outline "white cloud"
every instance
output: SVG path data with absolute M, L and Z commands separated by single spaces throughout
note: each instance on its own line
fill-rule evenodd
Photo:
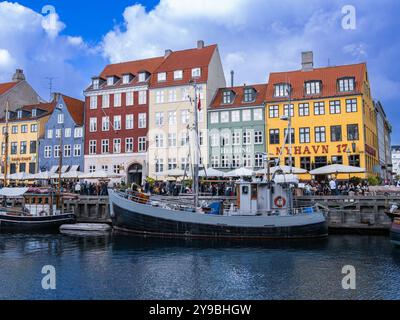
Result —
M 1 49 L 0 50 L 0 67 L 5 67 L 11 65 L 13 65 L 15 63 L 10 54 L 8 51 L 9 50 Z

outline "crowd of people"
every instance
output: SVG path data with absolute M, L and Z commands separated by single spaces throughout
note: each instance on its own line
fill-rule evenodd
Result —
M 342 182 L 344 181 L 339 182 L 335 179 L 331 179 L 327 182 L 323 181 L 324 182 L 313 181 L 306 183 L 303 190 L 303 194 L 308 196 L 313 195 L 323 196 L 326 195 L 338 196 L 339 195 L 347 195 L 351 196 L 364 195 L 369 191 L 369 183 L 366 181 L 362 181 L 358 183 L 354 183 L 350 181 Z

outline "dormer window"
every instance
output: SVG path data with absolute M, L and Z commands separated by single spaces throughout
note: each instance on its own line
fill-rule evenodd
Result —
M 344 78 L 338 79 L 338 91 L 341 92 L 350 92 L 355 90 L 355 78 L 351 77 L 348 77 Z
M 233 103 L 234 98 L 234 94 L 233 92 L 229 90 L 230 91 L 224 91 L 223 94 L 223 104 L 229 104 Z
M 129 84 L 131 80 L 131 78 L 129 74 L 125 75 L 123 75 L 122 79 L 122 83 L 125 84 Z
M 313 95 L 320 94 L 321 92 L 321 81 L 309 81 L 305 83 L 305 91 L 306 95 Z
M 99 89 L 99 79 L 94 79 L 93 82 L 93 89 L 95 90 Z
M 256 91 L 255 92 L 254 88 L 245 88 L 244 91 L 244 102 L 251 102 L 255 101 Z
M 280 84 L 276 84 L 274 87 L 274 97 L 288 97 L 291 92 L 291 88 L 290 84 L 284 83 Z
M 113 86 L 114 84 L 114 77 L 108 77 L 107 80 L 107 86 Z
M 193 68 L 192 71 L 192 78 L 197 78 L 201 77 L 201 68 Z
M 17 114 L 17 118 L 20 119 L 22 118 L 22 110 L 18 110 Z
M 178 70 L 174 71 L 174 80 L 179 80 L 183 79 L 183 70 Z
M 161 72 L 163 73 L 158 73 L 157 78 L 159 83 L 160 82 L 166 81 L 166 72 Z
M 139 72 L 139 77 L 138 81 L 141 82 L 145 82 L 146 80 L 146 74 L 145 72 L 141 72 L 140 74 Z
M 36 117 L 37 115 L 37 109 L 32 109 L 32 117 Z

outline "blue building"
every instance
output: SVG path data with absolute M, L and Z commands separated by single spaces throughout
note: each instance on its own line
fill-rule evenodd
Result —
M 54 110 L 45 126 L 44 138 L 39 141 L 39 171 L 50 171 L 55 172 L 59 169 L 60 159 L 60 152 L 62 152 L 62 168 L 64 172 L 68 170 L 84 170 L 84 131 L 83 127 L 84 121 L 84 102 L 55 92 L 52 100 L 57 102 Z

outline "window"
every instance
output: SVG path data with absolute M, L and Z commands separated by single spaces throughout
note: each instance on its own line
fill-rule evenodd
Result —
M 221 167 L 223 168 L 227 168 L 229 167 L 228 156 L 224 155 L 221 155 Z
M 343 164 L 343 156 L 332 156 L 331 161 L 332 164 Z
M 180 145 L 183 146 L 187 146 L 189 142 L 189 134 L 187 133 L 181 133 L 180 141 Z
M 350 155 L 349 158 L 349 165 L 352 166 L 356 167 L 360 167 L 360 156 L 358 155 Z
M 25 141 L 21 141 L 20 144 L 20 154 L 26 154 L 27 152 L 27 142 Z
M 114 77 L 108 77 L 107 80 L 107 86 L 112 86 L 114 83 Z
M 51 158 L 52 148 L 51 146 L 45 146 L 44 151 L 44 158 L 48 159 Z
M 164 113 L 162 112 L 157 112 L 155 115 L 155 122 L 156 126 L 163 126 L 164 118 Z
M 263 110 L 261 109 L 254 109 L 253 113 L 254 121 L 262 121 L 263 119 Z
M 188 101 L 190 100 L 189 93 L 189 88 L 185 87 L 183 88 L 181 88 L 181 100 L 184 101 Z
M 110 123 L 109 116 L 105 116 L 103 117 L 102 118 L 102 131 L 109 131 L 109 127 Z
M 295 132 L 294 128 L 291 128 L 291 136 L 290 134 L 291 143 L 294 144 L 295 142 Z M 286 138 L 286 135 L 287 137 L 286 140 L 287 145 L 289 142 L 289 135 L 288 137 L 287 135 L 287 131 L 289 130 L 285 129 L 284 130 L 284 134 Z
M 225 112 L 221 112 L 221 123 L 228 123 L 229 121 L 229 111 L 223 111 Z
M 89 173 L 94 173 L 96 170 L 96 166 L 94 165 L 90 165 L 89 168 Z
M 102 154 L 106 154 L 109 153 L 109 140 L 107 139 L 103 139 L 102 142 L 102 148 L 101 150 Z
M 350 124 L 348 125 L 347 126 L 347 139 L 350 141 L 354 141 L 359 140 L 359 134 L 358 125 L 356 124 Z
M 315 127 L 315 142 L 317 143 L 326 142 L 326 131 L 325 127 Z
M 81 151 L 82 145 L 80 144 L 75 144 L 74 147 L 74 152 L 73 156 L 76 157 L 80 157 L 81 155 L 82 149 Z
M 212 168 L 218 168 L 219 166 L 219 156 L 211 156 L 211 164 Z
M 161 104 L 159 103 L 164 103 L 164 92 L 163 90 L 160 90 L 156 91 L 156 103 Z
M 155 168 L 155 172 L 158 173 L 163 172 L 164 170 L 164 163 L 163 159 L 156 159 Z
M 12 155 L 16 155 L 18 150 L 18 147 L 17 142 L 12 142 L 11 145 L 11 153 Z
M 240 122 L 240 111 L 236 110 L 234 111 L 232 111 L 231 114 L 232 119 L 230 120 L 233 122 Z
M 28 131 L 28 126 L 26 125 L 21 125 L 21 133 L 27 133 Z
M 141 152 L 145 152 L 147 148 L 146 139 L 146 137 L 139 137 L 138 140 L 138 151 Z
M 113 173 L 116 174 L 120 174 L 121 170 L 121 165 L 113 165 Z
M 147 92 L 144 90 L 140 91 L 139 92 L 139 102 L 138 100 L 139 105 L 143 105 L 147 103 Z
M 161 72 L 163 73 L 158 73 L 157 78 L 158 82 L 161 82 L 166 81 L 166 72 Z
M 331 126 L 331 141 L 334 142 L 338 142 L 342 141 L 342 128 L 339 124 L 338 126 Z
M 64 157 L 68 158 L 71 157 L 71 145 L 64 145 Z
M 132 153 L 134 148 L 134 142 L 133 138 L 126 138 L 125 141 L 125 152 L 128 153 Z
M 349 92 L 354 91 L 355 87 L 355 79 L 353 78 L 344 78 L 338 80 L 338 88 L 339 92 Z
M 271 129 L 269 134 L 270 138 L 269 136 L 270 143 L 271 145 L 275 144 L 279 144 L 280 142 L 280 136 L 279 129 Z
M 169 90 L 169 100 L 167 101 L 172 102 L 176 102 L 177 100 L 177 92 L 174 88 L 174 90 Z
M 134 105 L 134 92 L 127 92 L 126 95 L 126 104 L 127 106 L 131 106 Z
M 110 95 L 108 94 L 106 94 L 102 96 L 102 108 L 109 108 L 110 99 Z
M 179 80 L 183 79 L 183 71 L 181 70 L 177 70 L 175 71 L 174 72 L 174 80 Z
M 12 134 L 18 134 L 18 126 L 12 126 Z
M 211 112 L 210 115 L 210 120 L 211 124 L 215 124 L 219 123 L 219 113 L 217 112 Z
M 37 109 L 32 109 L 32 116 L 33 118 L 37 116 Z
M 19 172 L 23 173 L 21 172 L 26 172 L 26 163 L 20 163 L 19 170 Z
M 309 104 L 307 103 L 300 103 L 299 106 L 299 116 L 309 116 L 310 114 L 309 108 Z
M 127 130 L 134 129 L 134 116 L 133 114 L 130 114 L 126 115 L 126 120 L 125 127 Z
M 177 146 L 177 142 L 176 133 L 169 133 L 168 136 L 168 146 L 171 147 L 175 147 Z
M 118 154 L 121 153 L 121 139 L 119 138 L 113 140 L 113 152 L 114 154 Z
M 314 115 L 324 115 L 325 113 L 325 106 L 324 102 L 315 102 L 314 105 Z
M 122 80 L 123 84 L 128 84 L 130 81 L 130 75 L 123 75 L 123 76 Z
M 274 86 L 274 97 L 285 97 L 289 96 L 289 95 L 291 91 L 291 86 L 288 84 L 278 84 Z
M 97 130 L 97 118 L 90 118 L 90 124 L 89 131 L 92 132 L 96 132 Z
M 201 68 L 193 68 L 191 74 L 192 72 L 192 78 L 197 78 L 201 76 Z
M 189 122 L 189 110 L 182 110 L 181 113 L 181 120 L 182 124 L 188 124 Z
M 239 131 L 234 131 L 232 134 L 232 145 L 238 145 L 242 144 L 240 143 L 241 139 L 240 140 L 241 134 L 241 132 Z
M 65 138 L 70 138 L 71 136 L 71 130 L 72 132 L 71 128 L 66 128 L 64 132 Z
M 222 132 L 221 135 L 221 146 L 228 146 L 230 143 L 230 132 Z
M 294 117 L 294 106 L 293 104 L 287 105 L 288 104 L 284 105 L 284 116 L 289 117 Z
M 254 143 L 257 144 L 263 144 L 263 132 L 261 131 L 255 131 L 254 134 Z
M 54 158 L 59 158 L 60 156 L 60 145 L 55 145 L 54 148 Z
M 145 82 L 146 80 L 146 73 L 144 72 L 140 73 L 139 72 L 139 77 L 138 82 Z
M 112 129 L 117 130 L 121 130 L 121 117 L 119 114 L 118 116 L 114 116 L 114 123 L 113 127 L 115 127 Z
M 323 167 L 327 165 L 327 157 L 325 156 L 317 156 L 319 157 L 315 157 L 315 169 L 317 169 Z
M 38 132 L 38 125 L 36 124 L 31 124 L 30 131 L 31 129 L 31 133 L 35 133 Z
M 210 136 L 210 141 L 211 139 L 210 143 L 211 147 L 218 147 L 220 144 L 219 138 L 219 134 L 215 133 L 212 133 Z
M 147 116 L 146 113 L 139 113 L 138 118 L 138 127 L 141 128 L 146 128 L 147 126 L 147 119 L 146 121 Z
M 169 158 L 168 161 L 168 170 L 172 170 L 177 168 L 177 159 L 175 158 Z
M 245 89 L 244 90 L 244 102 L 248 103 L 249 102 L 253 102 L 255 99 L 255 90 L 252 88 L 247 88 Z
M 233 99 L 234 95 L 232 91 L 228 90 L 230 91 L 224 91 L 223 94 L 223 104 L 229 104 L 233 103 Z
M 108 172 L 108 165 L 102 165 L 101 168 L 103 171 Z
M 30 141 L 30 148 L 29 152 L 32 154 L 36 153 L 37 151 L 37 142 L 35 141 Z
M 350 113 L 355 112 L 357 112 L 357 99 L 347 99 L 346 102 L 346 112 Z
M 170 111 L 168 114 L 168 124 L 171 126 L 178 124 L 177 123 L 176 111 Z
M 242 113 L 242 121 L 251 121 L 251 110 L 243 110 Z
M 310 128 L 301 128 L 299 129 L 300 143 L 310 143 Z
M 77 138 L 82 138 L 83 136 L 83 129 L 82 127 L 78 127 L 74 129 L 74 137 Z
M 263 155 L 259 153 L 256 153 L 254 159 L 254 164 L 256 168 L 260 168 L 263 167 Z
M 271 106 L 269 106 L 269 118 L 278 118 L 279 116 L 279 106 L 275 105 Z
M 93 83 L 93 89 L 95 90 L 99 89 L 99 79 L 94 79 L 92 85 Z
M 201 130 L 199 133 L 199 142 L 200 146 L 203 146 L 204 144 L 204 132 Z
M 296 162 L 295 164 L 296 160 L 295 157 L 289 158 L 291 157 L 285 157 L 284 162 L 286 167 L 287 166 L 296 167 Z
M 252 159 L 250 154 L 245 154 L 243 157 L 243 166 L 246 167 L 252 167 Z
M 97 96 L 91 96 L 90 99 L 90 109 L 97 109 Z
M 163 139 L 163 135 L 161 134 L 156 134 L 155 137 L 155 144 L 157 148 L 163 148 L 163 144 L 164 146 L 163 142 L 164 141 Z
M 307 95 L 311 95 L 320 94 L 321 90 L 321 82 L 319 81 L 310 81 L 305 83 L 305 92 Z
M 243 132 L 243 145 L 250 145 L 251 143 L 251 131 L 247 130 Z
M 121 94 L 119 93 L 115 93 L 114 96 L 114 107 L 121 107 Z
M 61 133 L 62 129 L 56 129 L 55 132 L 55 137 L 59 139 L 60 137 L 61 139 Z
M 341 105 L 340 100 L 336 100 L 334 101 L 330 101 L 330 114 L 340 114 L 341 112 Z
M 300 160 L 300 165 L 301 169 L 308 170 L 306 171 L 311 171 L 312 167 L 311 169 L 311 158 L 309 157 L 301 157 Z
M 97 141 L 95 140 L 90 140 L 89 143 L 89 154 L 92 155 L 96 154 L 97 152 Z

